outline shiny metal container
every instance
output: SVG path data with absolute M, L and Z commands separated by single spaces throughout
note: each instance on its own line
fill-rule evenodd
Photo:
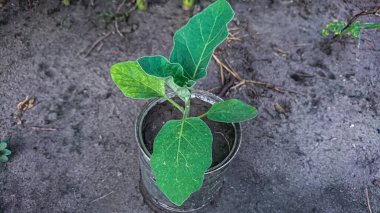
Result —
M 218 195 L 224 181 L 224 175 L 228 168 L 232 159 L 235 157 L 240 146 L 241 140 L 241 128 L 240 123 L 236 123 L 232 124 L 234 129 L 235 134 L 234 143 L 228 156 L 220 163 L 208 169 L 205 173 L 204 181 L 201 189 L 190 196 L 189 199 L 184 202 L 182 206 L 177 206 L 169 201 L 164 194 L 160 191 L 156 185 L 154 175 L 150 166 L 150 154 L 145 145 L 143 139 L 142 130 L 144 119 L 150 119 L 145 117 L 151 109 L 157 104 L 164 102 L 166 100 L 162 98 L 160 99 L 155 99 L 146 104 L 137 118 L 135 126 L 135 133 L 139 148 L 140 176 L 140 189 L 145 199 L 151 206 L 153 208 L 160 211 L 175 212 L 192 212 L 198 210 L 207 205 Z M 196 98 L 211 104 L 222 100 L 221 98 L 216 96 L 213 94 L 203 91 L 194 91 L 191 98 Z

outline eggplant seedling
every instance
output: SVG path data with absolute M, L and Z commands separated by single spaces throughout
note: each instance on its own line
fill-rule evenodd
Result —
M 351 23 L 348 25 L 347 21 L 342 21 L 334 20 L 334 21 L 326 25 L 326 26 L 322 31 L 322 35 L 325 37 L 329 36 L 331 32 L 334 36 L 340 36 L 347 35 L 352 37 L 353 38 L 358 39 L 359 44 L 360 43 L 361 37 L 361 32 L 362 30 L 373 29 L 379 29 L 380 27 L 380 22 L 374 23 L 365 23 L 360 21 L 356 21 Z
M 168 59 L 161 55 L 141 57 L 135 61 L 128 61 L 115 64 L 111 66 L 111 77 L 117 86 L 125 96 L 137 99 L 164 98 L 183 114 L 181 120 L 171 120 L 165 123 L 155 138 L 153 145 L 153 153 L 150 159 L 150 164 L 156 179 L 157 186 L 174 205 L 181 206 L 187 200 L 192 193 L 200 189 L 203 183 L 204 174 L 212 163 L 212 148 L 213 138 L 210 129 L 202 119 L 207 117 L 210 121 L 229 123 L 242 122 L 256 117 L 257 109 L 236 99 L 232 99 L 216 103 L 204 114 L 194 117 L 190 117 L 191 96 L 195 83 L 206 76 L 206 70 L 215 48 L 227 38 L 228 34 L 227 26 L 234 16 L 234 12 L 227 0 L 218 0 L 189 20 L 187 24 L 178 30 L 174 36 L 174 46 Z M 165 84 L 178 96 L 181 103 L 177 103 L 166 94 Z
M 8 156 L 12 153 L 8 148 L 7 150 L 7 145 L 8 145 L 7 141 L 3 140 L 5 141 L 0 141 L 0 163 L 5 163 L 9 160 Z

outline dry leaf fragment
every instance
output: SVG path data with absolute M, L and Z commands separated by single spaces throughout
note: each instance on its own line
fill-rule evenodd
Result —
M 285 109 L 282 107 L 284 106 L 282 106 L 278 103 L 276 102 L 274 105 L 275 110 L 279 113 L 281 113 L 285 114 Z
M 25 99 L 17 104 L 17 110 L 21 111 L 25 111 L 33 107 L 35 103 L 36 99 L 35 97 L 31 97 L 27 96 Z
M 3 8 L 5 6 L 6 0 L 0 0 L 0 8 Z
M 15 114 L 15 118 L 18 125 L 20 125 L 22 124 L 22 120 L 23 112 L 24 112 L 29 109 L 33 107 L 34 107 L 35 103 L 36 103 L 36 99 L 35 97 L 31 97 L 27 96 L 24 100 L 19 102 L 17 105 L 17 110 Z

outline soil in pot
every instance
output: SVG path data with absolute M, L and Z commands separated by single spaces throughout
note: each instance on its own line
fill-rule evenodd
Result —
M 153 107 L 151 109 L 147 114 L 143 122 L 142 129 L 143 137 L 145 145 L 148 151 L 152 154 L 153 150 L 153 145 L 154 139 L 162 127 L 167 121 L 172 120 L 178 120 L 182 119 L 182 115 L 180 111 L 173 107 L 169 102 L 165 101 L 166 102 L 159 103 Z M 211 121 L 205 117 L 201 119 L 205 121 L 210 128 L 213 136 L 212 158 L 213 160 L 211 167 L 215 166 L 221 162 L 227 157 L 231 150 L 235 142 L 235 135 L 233 126 L 231 124 L 215 122 Z M 190 116 L 198 116 L 208 111 L 211 106 L 212 105 L 208 103 L 199 99 L 193 98 L 191 102 Z M 178 103 L 181 103 L 181 101 L 177 99 L 173 99 Z

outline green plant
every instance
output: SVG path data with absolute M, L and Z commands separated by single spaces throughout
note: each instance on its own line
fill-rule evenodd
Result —
M 66 29 L 70 29 L 72 25 L 72 21 L 70 17 L 68 16 L 62 16 L 59 18 L 60 26 Z
M 0 163 L 4 163 L 8 161 L 9 159 L 8 157 L 11 153 L 12 152 L 8 149 L 7 148 L 8 142 L 4 140 L 0 142 Z
M 65 7 L 66 5 L 66 7 L 70 5 L 70 0 L 63 0 L 62 2 Z
M 146 10 L 148 6 L 148 0 L 137 0 L 137 2 L 136 2 L 138 10 Z
M 359 40 L 360 41 L 361 36 L 361 31 L 364 29 L 375 29 L 380 28 L 380 22 L 376 23 L 365 23 L 358 21 L 353 22 L 349 24 L 348 23 L 347 21 L 342 21 L 334 20 L 334 21 L 326 25 L 326 27 L 322 30 L 322 34 L 325 38 L 326 37 L 330 35 L 330 33 L 334 34 L 334 36 L 340 36 L 347 35 Z
M 103 18 L 104 22 L 107 24 L 111 23 L 115 19 L 116 15 L 113 11 L 109 10 L 107 11 L 101 11 L 103 12 L 99 13 L 99 16 Z
M 136 61 L 128 61 L 115 64 L 111 67 L 111 77 L 123 94 L 130 98 L 143 99 L 160 97 L 165 99 L 181 112 L 183 116 L 181 120 L 171 120 L 166 123 L 159 132 L 154 141 L 153 153 L 151 157 L 150 164 L 156 178 L 156 183 L 160 190 L 176 205 L 181 205 L 194 192 L 201 188 L 206 170 L 212 165 L 212 144 L 213 140 L 211 131 L 202 118 L 206 117 L 212 121 L 229 123 L 245 121 L 256 117 L 257 113 L 256 108 L 235 99 L 228 100 L 217 103 L 211 106 L 207 113 L 194 117 L 190 117 L 190 97 L 196 81 L 206 76 L 206 70 L 212 55 L 216 47 L 225 40 L 228 35 L 228 23 L 232 20 L 234 13 L 227 0 L 218 0 L 201 12 L 190 19 L 188 23 L 174 34 L 174 45 L 169 60 L 162 56 L 149 56 L 140 58 Z M 182 106 L 166 95 L 165 84 L 181 99 Z
M 194 6 L 195 0 L 183 0 L 183 6 L 182 6 L 184 10 L 188 10 Z

